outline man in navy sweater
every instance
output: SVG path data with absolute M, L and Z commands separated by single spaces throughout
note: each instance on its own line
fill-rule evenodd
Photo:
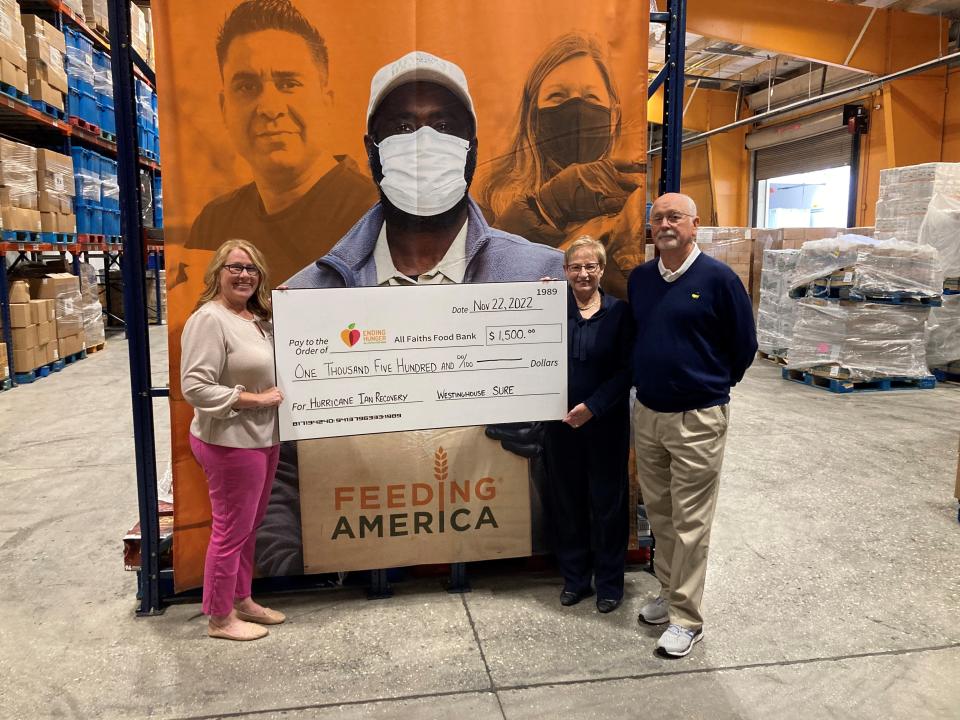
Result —
M 684 194 L 670 193 L 659 197 L 651 208 L 650 221 L 653 239 L 661 258 L 638 266 L 629 277 L 628 294 L 637 329 L 633 355 L 633 369 L 637 400 L 633 416 L 637 472 L 645 507 L 656 540 L 655 573 L 662 586 L 659 595 L 641 609 L 639 619 L 649 624 L 670 624 L 657 643 L 658 652 L 673 657 L 684 657 L 703 636 L 700 606 L 706 573 L 708 551 L 729 416 L 729 389 L 740 381 L 758 350 L 751 301 L 737 275 L 726 265 L 700 252 L 695 242 L 699 220 L 694 202 Z

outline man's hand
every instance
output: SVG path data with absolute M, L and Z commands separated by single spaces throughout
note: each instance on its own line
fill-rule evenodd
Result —
M 587 422 L 594 417 L 593 413 L 584 403 L 580 403 L 571 410 L 562 421 L 574 429 L 582 427 Z
M 515 454 L 528 459 L 537 457 L 542 453 L 543 443 L 543 424 L 539 422 L 530 422 L 526 423 L 506 423 L 495 425 L 490 425 L 485 428 L 485 433 L 487 437 L 500 442 L 504 449 Z

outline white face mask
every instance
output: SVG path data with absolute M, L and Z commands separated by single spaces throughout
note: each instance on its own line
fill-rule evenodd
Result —
M 450 209 L 466 195 L 465 165 L 470 142 L 453 135 L 441 133 L 426 125 L 413 133 L 393 135 L 383 140 L 378 146 L 383 175 L 380 186 L 391 203 L 404 212 L 419 216 L 434 216 Z

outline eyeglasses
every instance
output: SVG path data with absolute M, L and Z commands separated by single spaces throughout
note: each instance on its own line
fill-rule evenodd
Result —
M 650 224 L 654 226 L 659 225 L 665 218 L 670 225 L 677 225 L 682 221 L 684 217 L 694 217 L 694 215 L 677 211 L 673 211 L 664 215 L 659 214 L 651 215 L 650 218 Z
M 259 268 L 254 265 L 246 265 L 237 263 L 223 265 L 223 268 L 227 270 L 232 276 L 240 276 L 245 270 L 249 276 L 254 277 L 259 276 L 260 272 Z
M 566 265 L 565 268 L 569 273 L 578 274 L 584 269 L 588 274 L 594 274 L 600 269 L 600 265 L 597 263 L 589 263 L 587 264 L 574 264 Z

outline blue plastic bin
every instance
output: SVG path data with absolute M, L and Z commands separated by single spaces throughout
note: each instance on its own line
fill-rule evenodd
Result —
M 86 121 L 95 125 L 99 125 L 99 112 L 95 96 L 93 92 L 85 92 L 81 90 L 80 94 L 79 103 L 80 112 L 77 116 Z

